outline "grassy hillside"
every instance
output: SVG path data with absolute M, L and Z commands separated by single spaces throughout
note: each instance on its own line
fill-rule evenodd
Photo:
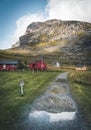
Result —
M 19 120 L 25 118 L 23 117 L 27 116 L 28 109 L 34 99 L 42 93 L 48 88 L 48 85 L 54 78 L 58 73 L 59 72 L 36 72 L 33 74 L 34 73 L 29 71 L 25 71 L 23 72 L 0 72 L 0 130 L 14 130 L 14 123 Z M 21 79 L 23 79 L 25 83 L 24 90 L 24 96 L 21 96 L 20 93 L 20 86 L 19 84 Z M 27 110 L 27 112 L 24 111 Z
M 23 58 L 27 57 L 26 56 L 24 52 L 23 54 L 22 51 L 18 51 L 18 52 L 15 50 L 9 49 L 11 50 L 0 50 L 0 60 L 17 60 Z
M 70 86 L 71 92 L 74 98 L 78 104 L 84 119 L 86 119 L 91 125 L 91 71 L 77 72 L 76 70 L 75 72 L 71 72 L 69 76 L 70 84 Z

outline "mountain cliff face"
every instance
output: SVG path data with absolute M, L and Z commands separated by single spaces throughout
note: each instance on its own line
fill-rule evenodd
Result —
M 48 20 L 50 21 L 42 22 L 35 22 L 31 24 L 27 27 L 27 29 L 25 33 L 25 35 L 21 36 L 20 39 L 20 45 L 30 45 L 31 43 L 33 44 L 37 43 L 46 42 L 56 41 L 64 39 L 68 39 L 70 40 L 74 38 L 77 38 L 77 36 L 87 32 L 90 31 L 91 31 L 91 25 L 86 23 L 79 22 L 73 21 L 68 21 L 52 20 Z
M 34 22 L 28 26 L 24 35 L 19 38 L 19 45 L 17 49 L 26 49 L 30 55 L 48 55 L 50 54 L 55 56 L 56 55 L 58 56 L 60 60 L 64 60 L 65 58 L 65 61 L 74 60 L 75 58 L 75 61 L 73 62 L 79 61 L 77 62 L 81 61 L 85 63 L 91 64 L 91 28 L 91 24 L 89 23 L 74 21 L 64 21 L 53 19 L 54 20 L 50 20 L 43 22 Z

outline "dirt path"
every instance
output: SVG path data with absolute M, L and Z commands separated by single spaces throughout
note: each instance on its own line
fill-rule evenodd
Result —
M 22 124 L 22 128 L 25 130 L 88 130 L 86 126 L 86 123 L 82 120 L 76 104 L 72 98 L 70 93 L 69 86 L 67 79 L 68 73 L 62 73 L 64 74 L 60 74 L 53 82 L 50 86 L 48 90 L 42 95 L 37 99 L 34 102 L 31 107 L 30 113 L 29 114 L 27 118 Z

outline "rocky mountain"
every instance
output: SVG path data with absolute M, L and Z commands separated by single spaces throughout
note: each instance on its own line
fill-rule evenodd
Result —
M 16 42 L 16 43 L 12 45 L 12 48 L 19 47 L 20 45 L 19 41 Z
M 73 63 L 79 63 L 80 61 L 84 63 L 85 64 L 91 64 L 91 28 L 91 24 L 89 23 L 82 22 L 76 21 L 64 21 L 53 19 L 54 20 L 50 20 L 43 22 L 34 22 L 29 25 L 26 30 L 25 34 L 19 38 L 18 46 L 14 45 L 13 44 L 14 49 L 20 50 L 21 49 L 25 49 L 28 54 L 37 56 L 38 55 L 43 55 L 47 57 L 48 56 L 49 58 L 49 54 L 52 58 L 54 57 L 59 58 L 57 59 L 61 62 L 63 62 L 63 61 L 68 63 L 69 61 Z

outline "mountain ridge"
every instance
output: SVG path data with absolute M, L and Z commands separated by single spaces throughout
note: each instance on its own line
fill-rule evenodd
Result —
M 29 25 L 26 30 L 25 34 L 19 38 L 19 42 L 17 44 L 18 46 L 14 48 L 13 47 L 13 51 L 15 49 L 19 51 L 22 50 L 26 50 L 26 54 L 27 52 L 30 56 L 33 55 L 37 56 L 38 55 L 55 55 L 59 54 L 59 59 L 62 60 L 60 57 L 62 57 L 66 59 L 66 61 L 68 61 L 72 59 L 79 62 L 80 60 L 86 64 L 91 64 L 91 57 L 90 59 L 91 53 L 91 25 L 90 23 L 75 21 L 65 21 L 54 19 L 50 20 L 48 20 L 44 22 L 34 22 Z
M 19 41 L 20 45 L 26 44 L 46 42 L 58 40 L 68 38 L 74 37 L 74 38 L 79 34 L 83 33 L 87 31 L 88 33 L 89 29 L 89 26 L 91 29 L 91 24 L 89 23 L 74 21 L 63 21 L 54 19 L 52 20 L 48 20 L 44 22 L 34 22 L 29 25 L 26 30 L 25 34 L 19 38 Z

